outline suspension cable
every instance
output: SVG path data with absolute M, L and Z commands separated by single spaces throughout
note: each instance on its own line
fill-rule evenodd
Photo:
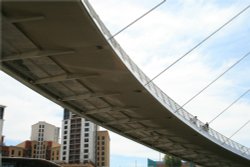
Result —
M 158 4 L 152 8 L 142 15 L 126 26 L 114 34 L 109 38 L 109 40 L 113 38 L 129 27 L 141 19 L 145 16 L 147 15 L 154 10 L 160 6 L 167 1 L 165 0 L 162 1 Z
M 235 132 L 228 138 L 230 139 L 242 129 L 250 122 L 250 120 L 249 120 Z
M 209 120 L 209 124 L 210 124 L 215 120 L 222 114 L 226 111 L 233 105 L 238 101 L 245 95 L 250 91 L 250 89 L 249 89 L 246 91 L 239 97 L 234 101 L 227 107 L 221 112 L 210 121 Z
M 218 32 L 231 22 L 243 13 L 248 9 L 250 8 L 250 5 L 249 5 L 242 10 L 229 20 L 221 26 L 208 36 L 196 45 L 183 55 L 167 67 L 159 73 L 145 84 L 144 86 L 148 85 L 150 83 L 157 78 L 162 74 L 169 69 L 178 62 L 194 50 L 210 38 L 215 34 Z
M 226 73 L 239 63 L 248 56 L 250 55 L 250 52 L 249 52 L 246 54 L 232 65 L 225 71 L 217 77 L 206 86 L 191 98 L 186 102 L 179 108 L 174 112 L 176 112 L 182 108 L 190 102 L 204 91 L 215 82 L 220 78 Z

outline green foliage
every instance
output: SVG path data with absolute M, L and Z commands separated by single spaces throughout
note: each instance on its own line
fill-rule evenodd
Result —
M 164 159 L 166 167 L 181 167 L 182 163 L 180 158 L 174 156 L 166 155 L 165 155 Z

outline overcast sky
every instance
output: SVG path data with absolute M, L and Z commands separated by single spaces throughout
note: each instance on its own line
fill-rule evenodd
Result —
M 144 72 L 151 78 L 169 65 L 218 28 L 241 10 L 250 4 L 250 0 L 223 0 L 219 1 L 213 0 L 208 1 L 202 0 L 169 0 L 160 7 L 117 36 L 116 38 L 127 53 Z M 215 78 L 223 72 L 250 50 L 250 9 L 249 9 L 182 60 L 155 80 L 155 83 L 173 99 L 181 105 L 183 104 Z M 3 133 L 6 137 L 7 144 L 14 144 L 30 138 L 31 125 L 39 121 L 44 121 L 61 127 L 62 113 L 62 108 L 42 97 L 33 91 L 19 83 L 2 72 L 0 72 L 0 104 L 7 106 L 6 111 L 4 129 Z M 208 122 L 212 119 L 242 94 L 250 88 L 250 55 L 231 70 L 200 95 L 183 108 L 194 115 L 204 122 Z M 161 1 L 139 0 L 128 0 L 124 1 L 116 0 L 90 0 L 90 2 L 112 34 L 118 31 Z M 146 157 L 159 160 L 159 154 L 152 150 L 111 133 L 111 167 L 119 166 L 134 166 L 137 160 L 137 167 L 146 165 Z M 227 136 L 231 136 L 239 128 L 250 119 L 250 93 L 248 93 L 210 125 L 213 128 Z M 231 139 L 250 147 L 250 124 L 249 124 Z

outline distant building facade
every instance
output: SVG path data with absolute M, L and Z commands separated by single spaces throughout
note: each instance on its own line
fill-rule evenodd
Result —
M 60 153 L 61 145 L 57 143 L 53 143 L 51 149 L 51 160 L 54 161 L 59 161 L 60 159 Z
M 33 125 L 32 124 L 31 139 L 32 149 L 34 145 L 34 148 L 31 157 L 36 158 L 40 158 L 50 160 L 52 144 L 54 143 L 58 143 L 59 137 L 60 128 L 53 125 L 45 122 L 43 121 L 39 121 L 39 122 Z
M 62 123 L 61 144 L 61 160 L 65 162 L 65 163 L 74 164 L 81 164 L 90 163 L 95 164 L 96 162 L 96 142 L 97 134 L 96 136 L 97 126 L 95 124 L 70 112 L 69 110 L 65 109 L 64 110 L 64 114 Z
M 110 139 L 108 131 L 97 131 L 97 161 L 96 166 L 99 167 L 109 167 L 110 165 Z
M 32 125 L 31 138 L 31 140 L 27 140 L 15 146 L 3 146 L 2 149 L 2 153 L 3 157 L 18 157 L 33 158 L 44 159 L 54 161 L 59 161 L 60 159 L 60 144 L 58 143 L 59 135 L 59 128 L 55 126 L 48 123 L 42 121 Z
M 59 161 L 60 159 L 60 144 L 56 143 L 52 141 L 44 141 L 41 146 L 43 148 L 41 152 L 39 152 L 37 151 L 39 144 L 38 146 L 38 141 L 31 141 L 27 140 L 15 146 L 3 146 L 2 149 L 2 156 L 5 157 L 20 157 L 31 158 L 35 158 L 39 157 L 40 159 L 44 159 L 54 161 Z
M 45 122 L 43 121 L 39 121 L 39 122 L 33 125 L 32 124 L 31 140 L 34 141 L 50 141 L 57 142 L 57 144 L 59 140 L 59 136 L 60 128 L 53 125 Z
M 1 105 L 0 106 L 0 143 L 2 146 L 3 142 L 3 138 L 2 134 L 3 128 L 4 116 L 4 112 L 5 106 Z
M 23 157 L 24 155 L 24 149 L 20 147 L 16 146 L 2 146 L 2 156 L 5 157 Z

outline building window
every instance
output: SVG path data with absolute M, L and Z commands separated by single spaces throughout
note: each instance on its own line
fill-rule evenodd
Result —
M 106 160 L 105 159 L 105 157 L 102 157 L 102 161 Z
M 88 155 L 84 155 L 84 159 L 88 159 Z
M 69 122 L 67 121 L 63 122 L 66 124 Z
M 67 129 L 68 127 L 69 126 L 64 126 L 64 129 Z
M 102 140 L 105 140 L 105 138 L 106 137 L 102 136 Z
M 84 134 L 85 137 L 89 137 L 89 134 L 87 133 Z
M 14 150 L 13 151 L 12 149 L 11 154 L 14 155 Z
M 63 144 L 67 144 L 67 141 L 64 141 Z
M 66 160 L 66 157 L 63 157 L 62 160 Z
M 85 128 L 86 133 L 88 130 L 89 132 L 89 128 Z
M 67 134 L 67 131 L 64 131 L 64 134 Z
M 68 148 L 65 146 L 63 146 L 63 149 L 66 150 Z
M 88 144 L 84 144 L 84 147 L 88 147 L 89 145 Z
M 105 164 L 106 163 L 102 162 L 102 166 L 105 166 Z
M 86 138 L 85 137 L 84 142 L 89 142 L 89 140 L 90 139 Z
M 63 151 L 63 155 L 66 155 L 66 151 Z M 65 157 L 64 156 L 64 158 L 65 158 Z
M 89 126 L 89 123 L 87 122 L 86 121 L 85 126 Z
M 64 139 L 67 139 L 67 136 L 64 136 Z
M 84 149 L 84 153 L 88 153 L 88 149 Z

